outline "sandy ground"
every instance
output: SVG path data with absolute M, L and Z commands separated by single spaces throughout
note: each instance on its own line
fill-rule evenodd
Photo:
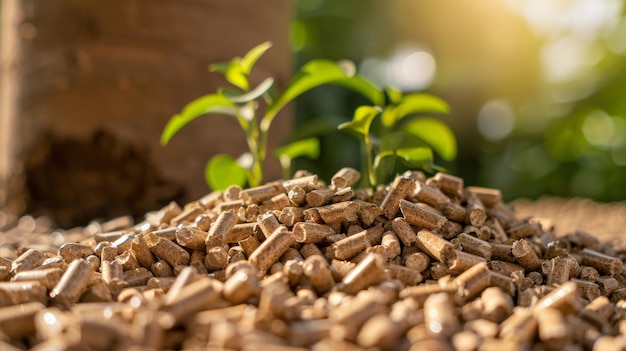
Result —
M 602 242 L 609 241 L 614 241 L 614 248 L 626 249 L 626 202 L 604 203 L 598 203 L 587 199 L 575 198 L 569 199 L 550 197 L 544 197 L 534 201 L 523 199 L 515 200 L 511 204 L 519 218 L 531 216 L 549 220 L 553 223 L 557 235 L 567 234 L 578 229 L 583 230 L 599 238 Z

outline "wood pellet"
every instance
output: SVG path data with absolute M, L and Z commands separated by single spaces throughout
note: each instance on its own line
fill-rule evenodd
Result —
M 462 178 L 439 172 L 429 179 L 416 170 L 398 176 L 392 184 L 372 189 L 353 189 L 361 174 L 350 167 L 337 172 L 328 186 L 315 175 L 300 171 L 295 178 L 245 189 L 234 186 L 222 192 L 216 191 L 188 204 L 173 203 L 146 214 L 144 220 L 135 224 L 128 216 L 69 230 L 38 228 L 22 238 L 19 228 L 2 233 L 0 265 L 0 349 L 12 350 L 280 350 L 522 350 L 626 350 L 626 264 L 611 243 L 602 243 L 589 233 L 579 231 L 556 237 L 552 227 L 534 218 L 518 218 L 497 189 L 465 186 Z

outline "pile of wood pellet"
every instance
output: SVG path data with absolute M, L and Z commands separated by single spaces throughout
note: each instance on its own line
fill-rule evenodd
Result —
M 415 170 L 397 177 L 393 184 L 376 189 L 352 189 L 361 176 L 354 168 L 341 169 L 327 186 L 314 175 L 301 171 L 292 179 L 247 189 L 232 187 L 179 207 L 177 202 L 145 215 L 145 220 L 135 224 L 128 216 L 67 231 L 42 231 L 33 217 L 20 220 L 21 229 L 0 234 L 0 239 L 0 304 L 0 350 L 8 350 L 298 350 L 626 350 L 626 258 L 623 252 L 581 230 L 556 238 L 553 229 L 535 218 L 518 218 L 495 188 L 465 187 L 461 178 L 441 173 L 427 179 Z

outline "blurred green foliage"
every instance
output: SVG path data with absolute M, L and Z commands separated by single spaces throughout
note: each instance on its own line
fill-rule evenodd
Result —
M 459 155 L 455 162 L 443 164 L 471 184 L 501 188 L 506 200 L 522 197 L 535 198 L 542 195 L 579 196 L 603 201 L 626 200 L 626 2 L 622 0 L 571 0 L 559 2 L 492 0 L 456 3 L 446 0 L 435 2 L 298 0 L 296 19 L 292 27 L 292 45 L 299 63 L 318 57 L 333 59 L 346 58 L 363 65 L 368 59 L 388 57 L 395 46 L 406 42 L 428 48 L 438 65 L 433 83 L 423 89 L 442 97 L 451 106 L 450 124 L 459 141 Z M 325 87 L 307 93 L 297 103 L 296 135 L 321 134 L 321 154 L 318 161 L 302 160 L 295 167 L 310 169 L 326 179 L 342 166 L 359 166 L 359 153 L 354 141 L 334 131 L 332 127 L 348 121 L 355 107 L 363 103 L 362 99 L 348 91 Z M 492 124 L 496 134 L 490 135 L 479 125 L 489 103 L 497 101 L 507 108 L 482 120 Z M 308 123 L 318 121 L 314 130 Z

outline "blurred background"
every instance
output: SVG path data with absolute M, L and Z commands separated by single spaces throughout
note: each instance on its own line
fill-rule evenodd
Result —
M 25 66 L 35 52 L 24 51 L 20 57 L 8 55 L 7 48 L 33 48 L 38 39 L 58 30 L 40 2 L 3 0 L 3 94 L 0 124 L 0 179 L 5 173 L 0 203 L 14 212 L 53 213 L 64 227 L 93 219 L 129 213 L 138 215 L 174 199 L 182 203 L 210 191 L 202 182 L 202 167 L 210 154 L 232 149 L 238 156 L 238 127 L 225 120 L 197 121 L 166 147 L 158 146 L 158 136 L 166 121 L 187 102 L 224 84 L 205 70 L 208 64 L 242 54 L 261 41 L 273 40 L 274 46 L 260 62 L 259 80 L 271 74 L 278 77 L 278 86 L 283 88 L 293 71 L 313 58 L 348 59 L 356 63 L 359 72 L 379 85 L 390 84 L 404 91 L 424 91 L 447 100 L 452 113 L 439 117 L 453 129 L 458 141 L 458 157 L 454 162 L 435 161 L 470 184 L 500 188 L 508 201 L 522 197 L 533 199 L 543 195 L 589 198 L 600 201 L 626 200 L 626 8 L 624 0 L 526 0 L 440 1 L 322 0 L 274 1 L 271 6 L 234 1 L 227 7 L 217 1 L 196 2 L 173 11 L 168 1 L 131 1 L 118 7 L 125 17 L 95 15 L 96 9 L 79 0 L 55 0 L 56 5 L 64 4 L 67 12 L 51 11 L 60 16 L 72 15 L 55 45 L 70 47 L 79 54 L 53 57 L 60 62 L 71 61 L 77 68 L 76 73 L 52 59 L 37 65 L 36 75 L 10 74 L 11 59 Z M 276 144 L 313 135 L 321 138 L 321 155 L 317 160 L 297 159 L 295 167 L 309 169 L 327 180 L 342 166 L 359 166 L 357 141 L 336 130 L 337 125 L 350 119 L 355 108 L 366 101 L 344 89 L 327 85 L 302 95 L 277 125 Z M 51 182 L 50 173 L 62 163 L 70 169 L 77 164 L 63 150 L 90 150 L 79 159 L 107 158 L 108 183 L 93 181 L 80 187 Z M 93 89 L 89 98 L 74 96 L 85 105 L 78 119 L 103 121 L 75 133 L 75 119 L 67 121 L 67 132 L 58 126 L 74 108 L 58 109 L 63 116 L 45 116 L 46 125 L 32 108 L 33 101 L 49 110 L 50 95 L 44 89 L 53 89 L 65 99 L 69 92 Z M 50 83 L 29 96 L 31 104 L 10 105 L 13 81 Z M 102 72 L 92 55 L 122 46 L 141 47 L 144 51 L 124 51 Z M 202 134 L 219 124 L 233 130 L 234 139 L 216 141 L 223 132 L 210 136 Z M 102 197 L 109 189 L 128 188 L 123 196 Z M 96 71 L 107 84 L 78 84 L 93 78 Z M 9 2 L 18 7 L 19 18 L 6 14 Z M 50 54 L 51 46 L 41 45 L 36 55 Z M 71 206 L 84 209 L 81 214 L 59 210 Z M 47 74 L 61 67 L 69 73 L 59 76 Z M 75 192 L 67 199 L 53 190 L 62 187 L 61 193 Z M 85 199 L 103 199 L 89 208 Z M 131 180 L 145 187 L 120 186 Z M 59 173 L 57 183 L 71 178 L 65 173 Z M 102 173 L 97 165 L 82 172 Z M 113 109 L 110 101 L 121 101 L 122 108 Z M 111 97 L 105 109 L 101 97 Z M 120 93 L 107 95 L 107 86 Z M 11 122 L 6 116 L 19 116 Z M 266 180 L 279 176 L 277 171 Z
M 392 84 L 406 91 L 425 91 L 444 98 L 451 105 L 451 114 L 441 117 L 456 133 L 459 148 L 458 159 L 453 163 L 437 162 L 465 179 L 466 183 L 500 188 L 508 201 L 520 197 L 536 198 L 541 195 L 578 196 L 604 201 L 625 200 L 626 196 L 626 11 L 623 0 L 543 0 L 429 1 L 346 1 L 302 0 L 297 3 L 298 13 L 291 30 L 292 47 L 300 64 L 313 57 L 348 58 L 358 63 L 360 72 L 376 82 Z M 341 89 L 321 89 L 298 101 L 298 119 L 303 121 L 316 116 L 340 120 L 351 113 L 354 104 L 348 103 L 346 110 L 323 101 L 345 102 L 351 99 L 330 99 L 338 94 L 350 95 Z M 335 135 L 328 137 L 327 154 L 337 156 L 337 164 L 350 162 L 350 156 L 329 150 L 344 150 L 333 145 L 350 141 Z M 319 166 L 323 174 L 328 157 Z

